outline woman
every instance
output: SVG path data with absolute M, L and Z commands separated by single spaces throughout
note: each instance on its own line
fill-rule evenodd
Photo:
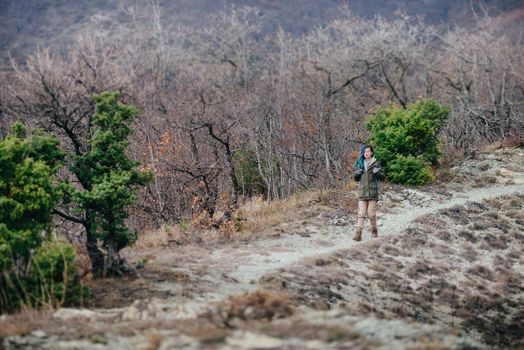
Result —
M 371 232 L 372 238 L 378 237 L 376 214 L 376 209 L 378 200 L 379 184 L 379 180 L 383 180 L 386 176 L 382 171 L 378 161 L 373 157 L 374 151 L 372 145 L 367 145 L 362 148 L 359 158 L 355 164 L 357 169 L 354 175 L 354 179 L 358 182 L 358 217 L 354 239 L 356 241 L 361 241 L 362 237 L 362 232 L 366 214 L 367 213 L 371 224 Z

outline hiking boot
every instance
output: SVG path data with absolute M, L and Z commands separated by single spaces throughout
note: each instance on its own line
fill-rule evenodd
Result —
M 355 237 L 354 235 L 353 240 L 357 241 L 361 241 L 362 237 L 362 229 L 357 228 L 355 233 Z
M 371 237 L 374 238 L 378 238 L 378 231 L 376 227 L 375 227 L 371 229 Z

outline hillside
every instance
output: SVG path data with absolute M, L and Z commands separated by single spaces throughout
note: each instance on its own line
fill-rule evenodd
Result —
M 274 32 L 280 27 L 293 34 L 300 35 L 339 16 L 341 5 L 348 3 L 351 11 L 359 16 L 368 17 L 379 15 L 390 17 L 399 12 L 421 17 L 430 24 L 466 24 L 472 17 L 470 1 L 434 0 L 419 1 L 407 0 L 375 0 L 371 1 L 353 0 L 348 2 L 339 0 L 322 1 L 310 0 L 277 1 L 267 0 L 241 0 L 231 1 L 193 0 L 195 1 L 177 0 L 173 1 L 160 1 L 160 14 L 165 28 L 181 24 L 191 27 L 198 27 L 206 21 L 207 16 L 230 6 L 249 6 L 258 8 L 263 19 L 262 23 L 264 32 Z M 101 25 L 106 26 L 113 35 L 118 35 L 120 26 L 132 26 L 132 14 L 141 17 L 151 15 L 151 1 L 130 1 L 126 0 L 94 1 L 81 0 L 72 2 L 59 0 L 2 0 L 0 4 L 0 57 L 3 65 L 7 62 L 8 52 L 19 60 L 39 46 L 53 46 L 59 49 L 71 43 L 78 32 L 87 32 Z M 481 3 L 492 16 L 505 15 L 511 17 L 510 22 L 518 20 L 522 17 L 522 11 L 516 16 L 510 16 L 523 6 L 522 0 L 485 0 Z M 474 2 L 474 7 L 479 10 L 478 2 Z
M 123 349 L 128 348 L 159 349 L 181 348 L 232 349 L 270 348 L 309 348 L 313 349 L 358 348 L 402 349 L 407 348 L 503 348 L 524 346 L 521 335 L 524 330 L 524 259 L 521 253 L 524 247 L 524 150 L 520 148 L 500 149 L 477 154 L 476 159 L 466 159 L 449 171 L 447 181 L 416 189 L 385 183 L 379 209 L 379 239 L 371 240 L 367 231 L 361 243 L 351 241 L 355 219 L 355 192 L 349 188 L 304 194 L 297 201 L 257 207 L 268 224 L 251 235 L 225 241 L 198 240 L 193 237 L 160 238 L 171 235 L 170 230 L 144 235 L 135 248 L 125 251 L 126 258 L 142 267 L 136 279 L 92 281 L 93 297 L 87 309 L 63 309 L 2 316 L 0 323 L 0 346 L 6 349 L 27 348 Z M 246 228 L 255 216 L 246 203 Z M 284 213 L 283 220 L 273 220 Z

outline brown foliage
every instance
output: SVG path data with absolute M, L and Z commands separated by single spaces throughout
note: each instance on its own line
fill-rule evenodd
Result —
M 238 295 L 230 297 L 226 311 L 227 311 L 228 319 L 233 318 L 239 318 L 244 320 L 263 319 L 269 320 L 274 319 L 289 317 L 295 312 L 295 308 L 290 298 L 285 294 L 281 292 L 275 292 L 263 289 L 243 295 Z
M 201 318 L 210 319 L 214 325 L 224 325 L 227 327 L 235 327 L 240 322 L 254 320 L 270 320 L 289 317 L 294 314 L 295 308 L 291 299 L 288 295 L 282 292 L 276 292 L 264 289 L 258 290 L 241 295 L 233 295 L 226 301 L 201 315 Z
M 35 330 L 42 328 L 52 316 L 52 310 L 36 310 L 28 308 L 21 311 L 16 314 L 5 316 L 0 322 L 0 338 L 3 337 L 21 335 L 26 335 Z

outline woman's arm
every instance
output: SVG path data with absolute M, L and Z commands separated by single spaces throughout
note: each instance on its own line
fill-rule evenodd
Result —
M 374 176 L 380 180 L 384 180 L 386 177 L 385 173 L 382 170 L 380 166 L 381 165 L 376 164 L 375 166 L 374 164 L 372 171 L 374 175 Z
M 357 170 L 356 171 L 354 174 L 354 180 L 358 182 L 359 180 L 360 182 L 360 179 L 363 173 L 363 169 L 361 168 Z

